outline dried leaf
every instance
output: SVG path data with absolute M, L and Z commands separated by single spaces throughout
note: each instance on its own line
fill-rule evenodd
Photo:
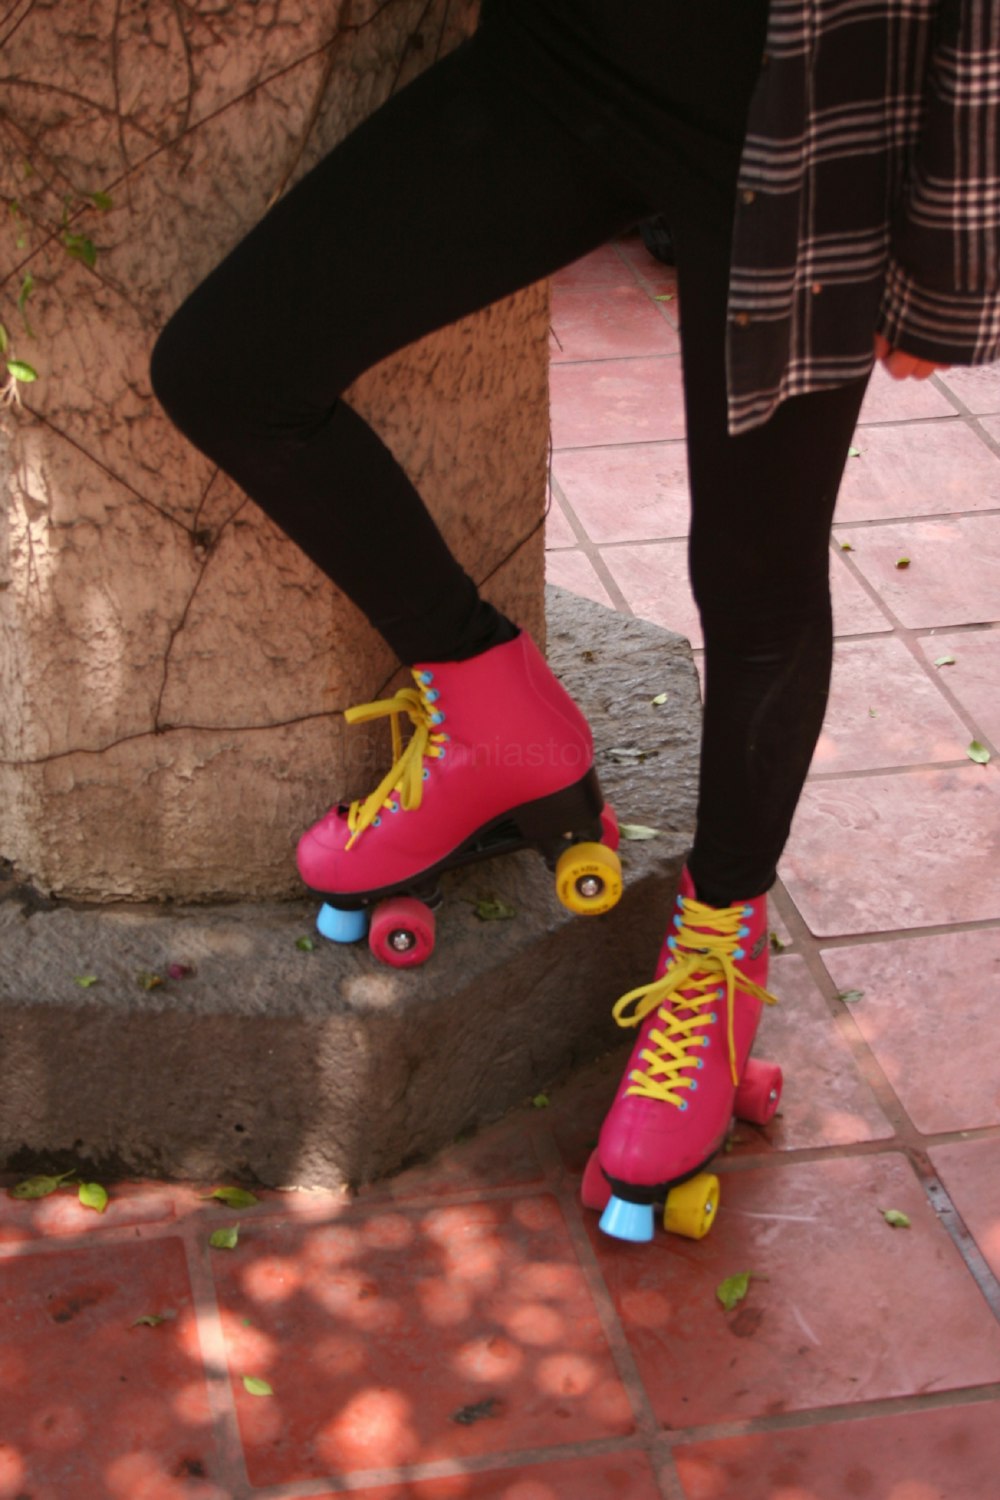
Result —
M 136 981 L 140 988 L 149 991 L 163 985 L 163 978 L 158 974 L 151 971 L 142 971 L 136 975 Z
M 769 934 L 769 944 L 772 951 L 778 953 L 784 951 L 788 945 L 782 941 L 776 932 L 772 931 Z
M 622 839 L 633 841 L 640 841 L 652 839 L 658 836 L 660 831 L 645 825 L 622 823 L 619 826 L 619 832 Z
M 480 1420 L 494 1416 L 499 1405 L 497 1398 L 491 1396 L 481 1401 L 461 1408 L 453 1414 L 451 1420 L 462 1425 L 471 1425 Z
M 837 998 L 845 1003 L 850 1004 L 854 1003 L 863 998 L 865 991 L 858 989 L 849 989 L 838 992 Z
M 143 1315 L 135 1320 L 130 1326 L 135 1327 L 143 1326 L 154 1327 L 160 1326 L 166 1319 L 166 1315 Z
M 933 664 L 938 667 L 956 664 L 956 659 L 953 655 L 947 654 L 935 659 Z

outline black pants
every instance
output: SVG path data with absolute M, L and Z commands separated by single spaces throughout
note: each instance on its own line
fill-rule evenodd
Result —
M 512 633 L 451 556 L 415 490 L 378 437 L 340 397 L 357 375 L 396 349 L 564 266 L 655 211 L 665 211 L 673 228 L 678 266 L 692 513 L 690 573 L 706 636 L 706 697 L 698 826 L 690 867 L 700 895 L 717 905 L 770 886 L 825 712 L 832 652 L 828 570 L 828 528 L 865 382 L 788 401 L 764 427 L 734 440 L 726 428 L 725 327 L 732 208 L 745 117 L 762 50 L 766 0 L 659 0 L 656 6 L 562 0 L 495 1 L 476 37 L 391 100 L 305 177 L 187 300 L 162 333 L 153 357 L 154 389 L 171 417 L 198 447 L 224 468 L 358 606 L 406 662 L 466 658 Z M 573 33 L 563 31 L 563 13 L 583 17 Z

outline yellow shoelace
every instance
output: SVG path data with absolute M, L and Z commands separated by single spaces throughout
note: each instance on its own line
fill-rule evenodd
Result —
M 735 998 L 738 989 L 769 1005 L 777 1003 L 774 996 L 747 978 L 735 965 L 734 953 L 739 944 L 739 929 L 745 922 L 744 907 L 713 908 L 685 898 L 673 948 L 673 960 L 661 978 L 624 994 L 613 1007 L 614 1018 L 621 1027 L 636 1027 L 655 1009 L 663 1029 L 652 1028 L 640 1057 L 644 1066 L 633 1069 L 626 1093 L 660 1100 L 687 1109 L 683 1092 L 697 1088 L 697 1078 L 685 1076 L 685 1070 L 701 1069 L 698 1051 L 710 1042 L 704 1031 L 717 1019 L 712 1007 L 725 997 L 727 1008 L 727 1039 L 733 1085 L 739 1086 L 735 1039 Z M 718 986 L 724 980 L 724 993 Z
M 348 851 L 364 831 L 378 821 L 383 809 L 392 811 L 417 809 L 421 804 L 425 777 L 424 758 L 442 758 L 449 737 L 434 727 L 445 717 L 432 708 L 433 697 L 422 687 L 400 689 L 391 699 L 375 701 L 345 710 L 345 719 L 350 724 L 390 717 L 393 749 L 393 764 L 375 790 L 366 798 L 353 801 L 348 809 L 348 825 L 352 835 L 345 847 Z M 401 722 L 403 714 L 409 717 L 414 732 L 404 746 Z

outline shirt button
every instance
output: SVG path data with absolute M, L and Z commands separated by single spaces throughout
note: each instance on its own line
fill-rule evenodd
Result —
M 823 290 L 822 282 L 814 282 L 811 287 L 811 291 L 813 295 L 819 295 Z
M 734 315 L 734 321 L 738 326 L 743 327 L 748 326 L 751 320 L 748 312 L 740 312 Z
M 743 189 L 740 195 L 742 203 L 746 205 L 752 204 L 755 200 L 757 195 L 755 191 L 750 189 Z

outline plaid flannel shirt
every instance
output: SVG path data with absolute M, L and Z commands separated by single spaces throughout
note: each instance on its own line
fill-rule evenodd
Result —
M 981 364 L 1000 358 L 1000 0 L 771 0 L 765 60 L 750 109 L 739 183 L 730 288 L 728 351 L 731 432 L 743 432 L 765 421 L 782 399 L 863 376 L 872 364 L 872 333 L 877 327 L 893 346 L 938 363 Z

